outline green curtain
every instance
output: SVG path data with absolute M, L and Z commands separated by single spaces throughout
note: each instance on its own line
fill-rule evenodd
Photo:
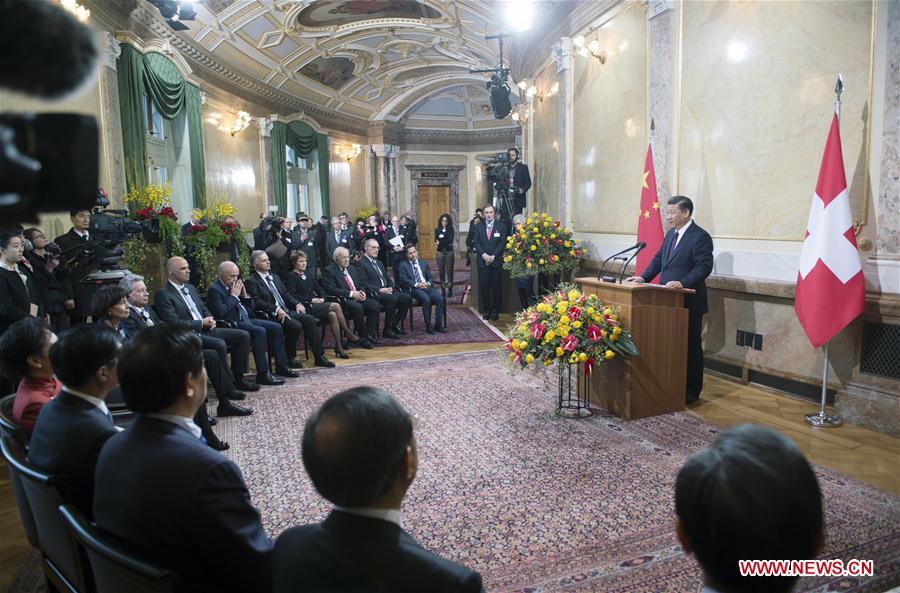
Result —
M 117 66 L 118 87 L 126 172 L 126 178 L 129 188 L 133 186 L 144 187 L 148 182 L 147 160 L 145 138 L 147 131 L 147 125 L 144 117 L 142 104 L 143 98 L 143 61 L 140 53 L 130 45 L 123 43 Z
M 117 65 L 126 163 L 134 163 L 133 183 L 142 186 L 147 184 L 146 129 L 142 104 L 145 91 L 164 119 L 173 120 L 185 109 L 187 131 L 189 135 L 193 201 L 195 207 L 202 208 L 205 204 L 205 166 L 202 133 L 200 91 L 197 87 L 186 82 L 177 68 L 167 57 L 153 51 L 143 55 L 130 45 L 124 43 Z
M 285 147 L 287 144 L 287 125 L 282 122 L 273 122 L 271 133 L 270 154 L 270 159 L 272 174 L 272 196 L 273 202 L 278 208 L 280 213 L 287 213 L 286 205 L 287 201 L 286 194 L 286 162 Z
M 329 169 L 330 165 L 327 135 L 318 133 L 306 123 L 295 121 L 288 124 L 281 122 L 274 122 L 271 134 L 271 154 L 273 189 L 273 202 L 283 214 L 286 210 L 286 187 L 285 146 L 291 146 L 300 156 L 307 158 L 315 151 L 318 163 L 318 174 L 323 214 L 330 214 L 330 196 Z

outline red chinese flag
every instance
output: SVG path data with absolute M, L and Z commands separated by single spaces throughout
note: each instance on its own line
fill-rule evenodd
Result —
M 817 349 L 825 344 L 863 311 L 865 295 L 864 277 L 855 238 L 848 192 L 843 162 L 838 117 L 835 113 L 825 148 L 802 249 L 796 287 L 795 312 L 811 344 Z
M 639 217 L 638 221 L 637 242 L 645 242 L 646 246 L 636 257 L 636 271 L 638 275 L 646 269 L 657 252 L 661 249 L 663 242 L 663 235 L 660 208 L 654 170 L 651 144 L 648 147 L 643 175 Z M 658 276 L 649 281 L 654 283 L 658 281 Z

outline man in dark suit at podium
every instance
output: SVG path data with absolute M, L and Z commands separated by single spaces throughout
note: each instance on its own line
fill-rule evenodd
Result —
M 503 222 L 495 219 L 495 211 L 492 205 L 488 205 L 483 208 L 484 221 L 481 226 L 476 226 L 476 231 L 474 243 L 475 246 L 481 309 L 485 320 L 497 320 L 500 312 L 502 301 L 502 255 L 504 250 L 507 230 Z
M 309 418 L 303 431 L 302 456 L 304 465 L 317 491 L 336 506 L 323 523 L 290 528 L 283 532 L 276 543 L 273 561 L 274 592 L 305 591 L 320 593 L 379 591 L 398 593 L 439 592 L 482 592 L 482 582 L 479 574 L 430 552 L 415 542 L 402 526 L 401 503 L 417 472 L 418 459 L 411 417 L 396 400 L 384 391 L 370 387 L 357 387 L 332 396 Z
M 705 280 L 713 270 L 713 243 L 709 234 L 692 221 L 693 205 L 692 200 L 684 196 L 672 196 L 667 202 L 666 219 L 671 228 L 666 234 L 662 246 L 646 269 L 639 275 L 631 277 L 626 281 L 643 283 L 659 274 L 661 284 L 669 288 L 684 288 L 696 290 L 695 294 L 684 296 L 684 305 L 689 311 L 686 393 L 686 403 L 692 403 L 698 400 L 703 387 L 703 352 L 701 338 L 703 316 L 708 310 L 707 292 Z

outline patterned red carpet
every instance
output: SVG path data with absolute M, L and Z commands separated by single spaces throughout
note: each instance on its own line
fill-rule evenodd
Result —
M 491 342 L 499 342 L 504 339 L 499 333 L 486 323 L 482 321 L 479 315 L 467 307 L 456 307 L 452 306 L 447 308 L 447 318 L 448 332 L 442 333 L 426 334 L 423 316 L 421 307 L 413 307 L 412 312 L 413 318 L 411 331 L 408 314 L 405 327 L 408 334 L 397 340 L 381 339 L 378 346 L 401 346 Z M 326 355 L 330 355 L 330 350 L 334 349 L 334 340 L 330 331 L 326 331 L 324 343 L 326 350 Z
M 267 528 L 273 536 L 292 525 L 321 520 L 330 508 L 313 490 L 303 470 L 299 449 L 303 424 L 310 411 L 339 390 L 359 384 L 377 385 L 395 394 L 418 419 L 420 470 L 404 506 L 404 523 L 413 536 L 426 547 L 482 572 L 488 592 L 549 591 L 699 592 L 701 585 L 697 564 L 682 554 L 673 533 L 673 482 L 685 458 L 713 438 L 719 429 L 686 412 L 627 423 L 601 414 L 580 421 L 553 417 L 556 386 L 523 375 L 510 376 L 493 351 L 392 362 L 361 364 L 335 371 L 304 370 L 304 380 L 249 396 L 257 412 L 249 418 L 223 420 L 216 430 L 233 445 L 228 453 L 239 463 Z M 900 583 L 900 498 L 828 470 L 817 470 L 824 493 L 828 532 L 824 558 L 874 559 L 876 578 L 838 578 L 803 579 L 799 591 L 883 591 Z

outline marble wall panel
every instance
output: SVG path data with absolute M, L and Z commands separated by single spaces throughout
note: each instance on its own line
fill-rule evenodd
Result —
M 338 213 L 344 211 L 350 213 L 354 212 L 371 202 L 370 197 L 366 193 L 365 183 L 366 169 L 365 164 L 366 154 L 361 154 L 349 162 L 335 154 L 332 148 L 330 162 L 330 197 L 331 213 Z
M 704 316 L 704 351 L 738 365 L 745 365 L 769 373 L 811 383 L 821 382 L 822 351 L 813 348 L 809 343 L 797 319 L 792 300 L 714 289 L 709 290 L 710 312 Z M 857 346 L 858 327 L 853 324 L 829 342 L 830 383 L 837 387 L 851 379 Z M 736 330 L 744 330 L 763 335 L 763 350 L 752 350 L 736 345 Z
M 537 210 L 558 216 L 558 188 L 560 171 L 558 166 L 559 140 L 558 119 L 560 78 L 557 74 L 555 64 L 551 63 L 537 78 L 534 83 L 539 92 L 544 94 L 544 101 L 535 101 L 530 121 L 533 126 L 533 145 L 528 156 L 528 163 L 531 171 L 533 184 L 531 191 L 532 202 Z
M 237 219 L 244 228 L 252 228 L 259 224 L 259 214 L 266 209 L 264 187 L 266 180 L 261 160 L 259 135 L 256 126 L 251 126 L 235 136 L 204 119 L 203 124 L 203 133 L 207 191 L 207 202 L 214 200 L 221 195 L 226 195 L 231 203 L 237 208 Z
M 593 57 L 574 56 L 574 129 L 573 212 L 571 217 L 578 231 L 612 233 L 635 232 L 640 196 L 641 180 L 647 144 L 646 116 L 647 94 L 647 20 L 644 4 L 635 3 L 594 34 L 609 54 L 605 66 Z
M 683 15 L 680 139 L 677 191 L 695 199 L 697 220 L 714 235 L 802 240 L 833 109 L 835 81 L 839 72 L 843 74 L 842 138 L 843 156 L 856 220 L 865 196 L 865 150 L 869 107 L 872 1 L 811 2 L 684 2 Z

